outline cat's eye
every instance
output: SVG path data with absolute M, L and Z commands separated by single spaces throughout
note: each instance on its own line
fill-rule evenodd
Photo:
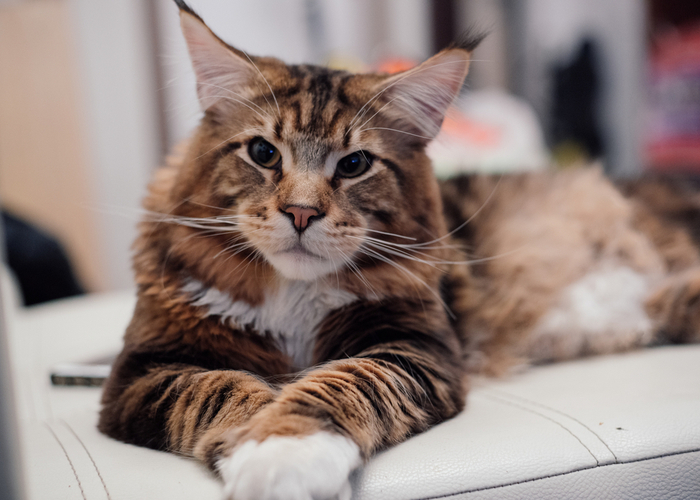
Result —
M 344 157 L 337 163 L 336 170 L 336 175 L 340 177 L 349 178 L 357 177 L 366 172 L 371 167 L 373 158 L 371 154 L 365 151 L 358 151 Z
M 277 148 L 261 137 L 257 137 L 250 141 L 248 148 L 248 152 L 252 160 L 264 168 L 276 168 L 281 159 L 281 154 Z

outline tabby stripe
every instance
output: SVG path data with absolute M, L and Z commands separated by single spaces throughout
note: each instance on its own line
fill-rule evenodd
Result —
M 368 359 L 380 360 L 399 368 L 418 383 L 426 392 L 425 398 L 432 400 L 437 398 L 437 393 L 435 385 L 428 374 L 426 372 L 427 370 L 410 358 L 409 354 L 401 355 L 390 352 L 385 352 L 368 355 Z M 441 382 L 450 384 L 449 380 L 442 379 Z
M 339 108 L 334 113 L 330 121 L 325 129 L 325 137 L 330 137 L 335 134 L 337 125 L 339 120 L 343 114 L 343 110 Z
M 343 134 L 343 148 L 346 149 L 349 147 L 349 143 L 351 138 L 351 134 L 350 133 L 351 127 L 350 125 L 346 125 Z
M 275 124 L 274 130 L 274 134 L 277 140 L 281 140 L 282 138 L 281 133 L 283 129 L 283 125 L 281 120 L 278 118 Z
M 231 384 L 228 382 L 222 386 L 210 388 L 210 391 L 204 399 L 199 404 L 195 426 L 198 428 L 203 425 L 209 425 L 221 409 L 233 388 Z
M 196 382 L 185 387 L 179 395 L 168 416 L 168 424 L 169 448 L 182 449 L 186 447 L 188 443 L 185 441 L 190 434 L 185 432 L 189 420 L 182 418 L 188 411 L 188 409 L 192 408 L 192 404 L 195 398 Z
M 156 449 L 165 449 L 167 445 L 167 438 L 166 425 L 168 413 L 175 400 L 171 400 L 166 403 L 163 399 L 163 393 L 171 390 L 174 382 L 179 378 L 181 374 L 170 374 L 164 377 L 152 377 L 158 379 L 153 381 L 145 380 L 133 386 L 131 392 L 135 392 L 139 390 L 148 389 L 140 398 L 133 399 L 123 409 L 119 419 L 122 428 L 120 433 L 128 437 L 127 442 L 139 444 Z M 153 384 L 149 387 L 140 387 L 149 383 Z
M 219 149 L 219 155 L 220 157 L 224 157 L 228 155 L 242 146 L 242 143 L 238 141 L 233 141 L 235 142 L 230 142 L 226 144 Z
M 322 123 L 323 123 L 322 117 L 331 96 L 332 85 L 329 73 L 321 73 L 314 78 L 310 79 L 308 90 L 312 97 L 312 106 L 309 123 L 306 128 L 308 133 L 317 133 L 319 128 L 323 129 Z
M 403 188 L 405 187 L 406 179 L 405 175 L 402 171 L 397 164 L 387 159 L 378 157 L 377 159 L 383 163 L 395 176 L 400 187 Z
M 347 107 L 351 106 L 350 100 L 346 92 L 346 87 L 348 83 L 352 78 L 352 76 L 348 75 L 342 78 L 338 86 L 336 94 L 338 100 L 342 105 Z
M 302 128 L 301 117 L 302 113 L 300 101 L 295 101 L 289 104 L 289 105 L 294 115 L 294 126 L 293 124 L 294 129 L 299 130 Z

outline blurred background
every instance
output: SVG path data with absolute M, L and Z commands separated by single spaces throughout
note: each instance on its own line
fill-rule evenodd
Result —
M 277 56 L 291 63 L 308 62 L 355 70 L 399 70 L 427 58 L 471 26 L 491 33 L 476 51 L 462 99 L 450 113 L 440 136 L 429 148 L 441 177 L 468 170 L 495 172 L 563 167 L 596 161 L 613 177 L 633 177 L 649 172 L 700 174 L 700 3 L 696 0 L 243 0 L 190 0 L 190 4 L 225 41 L 252 54 Z M 0 192 L 8 262 L 18 276 L 27 306 L 63 296 L 131 287 L 130 251 L 142 197 L 150 175 L 174 144 L 186 137 L 200 117 L 194 81 L 179 28 L 177 10 L 172 0 L 0 0 Z

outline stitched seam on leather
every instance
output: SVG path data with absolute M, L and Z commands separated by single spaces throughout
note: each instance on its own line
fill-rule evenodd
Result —
M 48 423 L 43 423 L 47 428 L 61 448 L 65 456 L 77 482 L 83 499 L 87 500 L 79 477 L 73 463 L 70 458 L 65 447 Z
M 599 435 L 592 429 L 576 418 L 556 409 L 538 402 L 534 401 L 497 389 L 487 389 L 490 391 L 502 394 L 504 397 L 507 396 L 548 410 L 561 415 L 574 421 L 592 433 L 610 452 L 614 458 L 616 463 L 620 463 L 617 456 L 600 435 Z
M 631 461 L 614 463 L 598 466 L 584 467 L 570 471 L 517 481 L 501 485 L 489 486 L 436 496 L 424 497 L 414 500 L 433 500 L 448 499 L 455 496 L 489 490 L 493 490 L 547 479 L 574 474 L 587 470 L 608 467 L 613 467 L 637 463 L 664 458 L 695 453 L 700 453 L 700 448 L 678 452 L 663 454 Z
M 78 441 L 81 445 L 87 454 L 102 484 L 106 494 L 108 500 L 112 500 L 112 499 L 105 482 L 98 467 L 91 454 L 87 448 L 82 440 L 68 423 L 61 419 L 62 424 L 69 430 Z
M 578 441 L 588 452 L 596 462 L 596 466 L 600 466 L 600 463 L 598 459 L 595 455 L 577 435 L 561 423 L 533 409 L 526 407 L 515 402 L 509 401 L 506 399 L 493 395 L 483 394 L 482 392 L 481 396 L 490 399 L 512 406 L 539 416 L 557 425 L 563 429 Z

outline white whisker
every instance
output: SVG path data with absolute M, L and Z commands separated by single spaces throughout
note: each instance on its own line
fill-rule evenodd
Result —
M 278 116 L 281 116 L 281 113 L 278 102 L 270 84 L 261 71 L 251 58 L 246 52 L 242 51 L 244 55 L 248 58 L 249 62 L 253 65 L 261 77 L 267 85 L 270 91 L 278 111 Z M 263 97 L 266 101 L 271 106 L 268 101 L 265 95 L 263 93 Z
M 454 314 L 450 311 L 448 306 L 438 292 L 436 291 L 422 279 L 417 276 L 412 272 L 403 266 L 367 247 L 360 247 L 359 251 L 388 264 L 422 284 L 437 300 L 443 307 L 447 311 L 450 316 L 454 318 Z
M 369 127 L 371 128 L 366 128 L 359 131 L 360 132 L 362 132 L 370 130 L 383 130 L 395 132 L 424 139 L 431 140 L 432 140 L 432 137 L 425 136 L 404 131 L 397 129 L 385 127 Z
M 368 110 L 364 110 L 368 106 L 390 88 L 406 79 L 424 71 L 433 69 L 441 66 L 453 64 L 462 64 L 462 61 L 452 61 L 436 64 L 423 68 L 417 67 L 407 71 L 403 76 L 382 89 L 378 92 L 363 105 L 350 122 L 345 136 L 355 126 L 356 122 L 362 119 Z
M 382 231 L 365 228 L 364 230 L 368 232 L 370 232 L 382 234 L 389 236 L 416 241 L 417 239 L 412 237 L 404 236 L 399 234 Z
M 219 89 L 232 94 L 248 102 L 254 106 L 262 113 L 264 113 L 269 117 L 270 115 L 264 110 L 254 102 L 246 97 L 228 88 L 206 82 L 200 82 L 199 85 L 205 85 Z M 219 96 L 211 96 L 214 97 L 221 97 Z
M 245 134 L 259 131 L 262 130 L 256 127 L 253 127 L 233 135 L 213 147 L 207 151 L 196 157 L 195 159 L 199 159 L 217 149 L 223 145 L 227 144 L 230 141 L 236 137 Z

